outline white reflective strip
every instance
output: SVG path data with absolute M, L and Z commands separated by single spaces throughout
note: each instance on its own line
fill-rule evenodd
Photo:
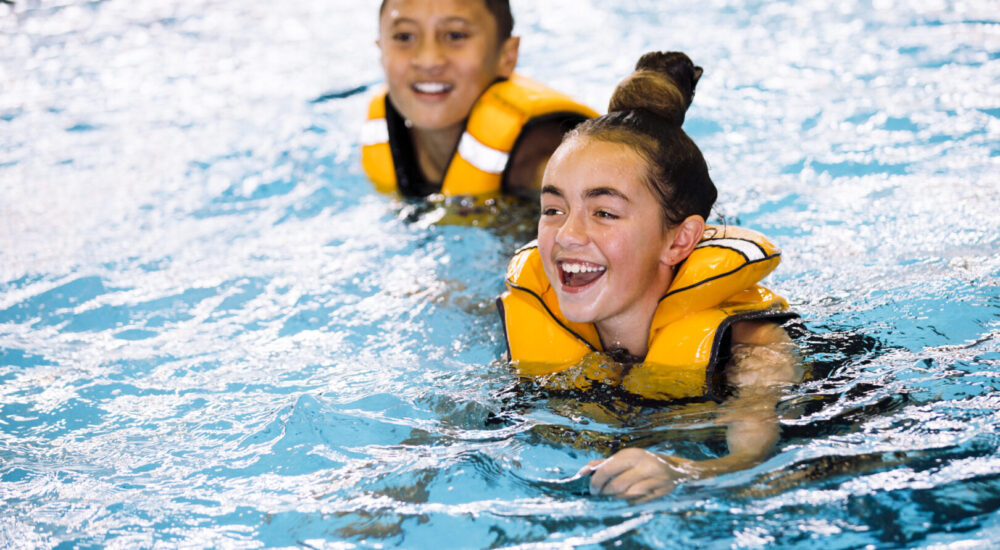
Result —
M 502 173 L 507 164 L 508 158 L 508 154 L 503 152 L 489 147 L 481 143 L 468 133 L 464 133 L 459 144 L 458 152 L 461 157 L 477 168 L 487 173 L 498 174 Z
M 711 247 L 720 247 L 733 249 L 743 254 L 750 262 L 762 260 L 765 258 L 765 253 L 758 245 L 750 241 L 739 239 L 727 239 L 713 239 L 701 242 L 696 248 Z
M 388 129 L 386 121 L 383 117 L 382 119 L 374 119 L 366 121 L 362 128 L 361 135 L 361 143 L 364 147 L 388 142 L 389 138 Z

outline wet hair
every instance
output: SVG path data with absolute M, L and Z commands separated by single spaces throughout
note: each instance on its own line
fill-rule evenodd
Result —
M 618 85 L 610 101 L 608 114 L 582 123 L 566 136 L 566 141 L 577 136 L 626 145 L 636 152 L 646 163 L 646 182 L 661 206 L 665 227 L 673 227 L 691 215 L 700 215 L 707 220 L 717 197 L 717 190 L 709 175 L 707 164 L 699 148 L 681 128 L 688 108 L 693 100 L 695 87 L 703 71 L 681 52 L 650 52 L 640 58 L 634 71 Z
M 514 21 L 511 10 L 509 0 L 482 0 L 485 4 L 487 9 L 493 16 L 497 27 L 498 47 L 511 37 L 513 32 Z M 387 0 L 382 0 L 379 11 L 379 17 L 383 14 Z

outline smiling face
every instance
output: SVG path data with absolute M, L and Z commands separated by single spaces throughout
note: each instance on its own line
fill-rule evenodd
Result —
M 543 180 L 538 240 L 544 271 L 556 293 L 562 313 L 571 321 L 595 323 L 606 347 L 625 347 L 633 353 L 645 353 L 645 342 L 658 303 L 672 280 L 673 265 L 681 260 L 671 254 L 674 231 L 665 230 L 660 206 L 645 181 L 646 161 L 625 145 L 578 136 L 563 143 L 548 163 Z M 642 344 L 625 345 L 631 339 Z
M 380 17 L 380 33 L 378 43 L 391 101 L 398 111 L 419 130 L 449 130 L 462 125 L 482 92 L 498 78 L 506 78 L 512 74 L 517 58 L 518 38 L 510 38 L 499 44 L 497 23 L 483 0 L 388 0 Z

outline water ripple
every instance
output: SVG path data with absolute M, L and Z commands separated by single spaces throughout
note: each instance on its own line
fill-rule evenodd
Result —
M 783 247 L 783 264 L 770 280 L 802 315 L 799 340 L 813 376 L 785 395 L 778 409 L 782 434 L 774 456 L 754 468 L 683 485 L 667 498 L 639 505 L 591 497 L 573 474 L 586 462 L 628 444 L 705 459 L 726 451 L 715 405 L 650 407 L 526 391 L 498 358 L 505 346 L 493 304 L 509 254 L 533 234 L 533 209 L 508 203 L 460 224 L 447 206 L 394 200 L 374 193 L 358 167 L 356 140 L 367 98 L 353 91 L 380 81 L 373 6 L 298 0 L 280 6 L 200 0 L 175 6 L 157 2 L 19 1 L 0 5 L 0 501 L 0 546 L 438 547 L 443 539 L 477 547 L 544 548 L 568 547 L 963 546 L 996 539 L 1000 370 L 1000 313 L 996 175 L 1000 160 L 1000 23 L 989 3 L 930 0 L 829 3 L 708 1 L 697 10 L 646 0 L 619 6 L 587 1 L 513 2 L 523 46 L 519 68 L 600 108 L 640 54 L 651 49 L 685 50 L 706 70 L 685 127 L 704 150 L 721 195 L 715 218 L 765 231 Z

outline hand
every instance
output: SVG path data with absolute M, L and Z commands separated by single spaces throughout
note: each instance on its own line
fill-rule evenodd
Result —
M 601 459 L 592 461 L 579 471 L 580 475 L 591 475 L 590 488 L 592 494 L 610 496 L 641 502 L 661 497 L 669 493 L 679 483 L 687 479 L 697 477 L 697 470 L 691 461 L 672 456 L 662 456 L 639 448 L 629 448 L 618 452 L 608 459 Z

